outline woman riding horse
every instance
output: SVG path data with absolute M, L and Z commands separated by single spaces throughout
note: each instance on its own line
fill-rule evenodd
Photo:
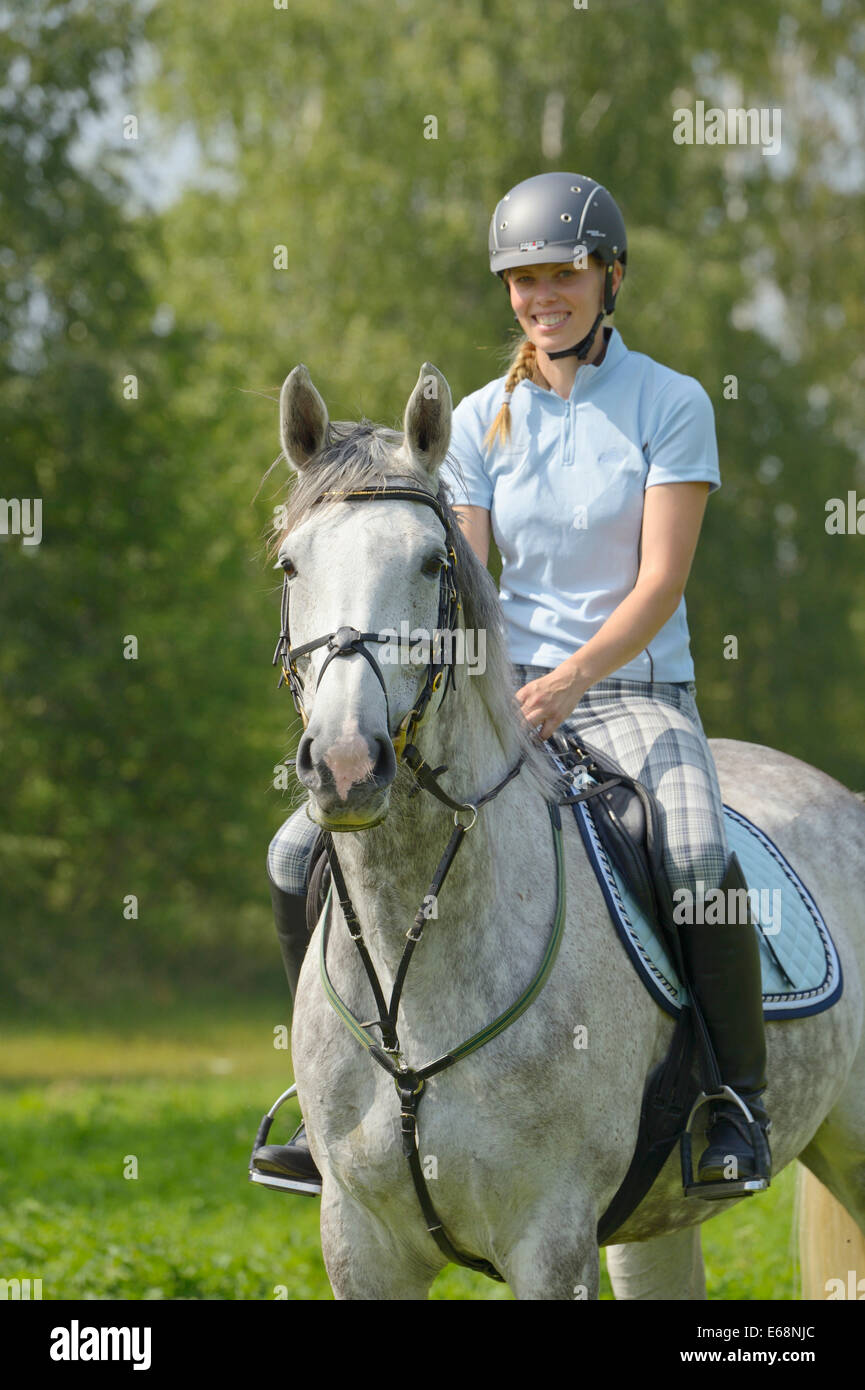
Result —
M 530 178 L 511 188 L 495 209 L 489 230 L 490 269 L 504 282 L 522 335 L 507 373 L 463 399 L 454 414 L 449 460 L 442 469 L 467 540 L 486 566 L 491 531 L 503 558 L 500 593 L 519 706 L 544 739 L 563 727 L 609 755 L 653 792 L 664 811 L 664 865 L 671 890 L 688 890 L 691 903 L 707 888 L 745 888 L 736 860 L 728 852 L 717 772 L 697 707 L 684 594 L 709 493 L 721 486 L 712 405 L 700 383 L 627 348 L 617 330 L 602 324 L 613 311 L 628 257 L 624 221 L 609 191 L 589 177 L 559 171 Z M 765 1135 L 770 1121 L 760 1098 L 767 1084 L 758 935 L 736 924 L 682 923 L 684 960 L 711 1036 L 722 1080 L 742 1098 Z M 277 929 L 293 999 L 307 941 L 305 905 L 310 858 L 319 832 L 303 806 L 288 819 L 270 844 L 267 863 Z M 759 1169 L 740 1107 L 727 1100 L 714 1102 L 697 1181 L 741 1184 Z M 289 1144 L 261 1146 L 253 1158 L 256 1171 L 289 1180 L 293 1191 L 321 1192 L 321 1181 L 301 1126 Z

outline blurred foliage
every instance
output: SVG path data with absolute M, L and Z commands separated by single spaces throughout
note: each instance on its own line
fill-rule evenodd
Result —
M 278 622 L 277 587 L 263 560 L 263 537 L 286 475 L 277 469 L 254 497 L 278 446 L 275 396 L 290 367 L 305 360 L 335 419 L 366 416 L 395 425 L 424 358 L 443 368 L 457 400 L 501 372 L 512 316 L 485 258 L 489 212 L 507 187 L 543 169 L 572 168 L 603 180 L 620 203 L 629 229 L 629 270 L 615 319 L 627 345 L 700 379 L 715 402 L 724 486 L 710 503 L 687 594 L 700 707 L 708 734 L 771 744 L 821 767 L 857 790 L 865 787 L 865 750 L 859 740 L 865 649 L 862 537 L 825 533 L 826 500 L 865 490 L 863 164 L 856 133 L 863 128 L 865 23 L 858 0 L 732 0 L 722 7 L 675 0 L 518 10 L 479 0 L 261 4 L 208 0 L 149 6 L 130 0 L 17 0 L 0 14 L 0 171 L 4 211 L 0 269 L 0 438 L 3 497 L 42 497 L 44 538 L 38 548 L 0 537 L 0 743 L 5 797 L 0 835 L 8 980 L 17 1001 L 47 1010 L 60 990 L 97 1003 L 149 991 L 157 1001 L 218 979 L 229 993 L 257 988 L 280 969 L 262 872 L 266 844 L 294 797 L 272 789 L 273 765 L 289 751 L 295 712 L 268 669 Z M 780 108 L 783 149 L 675 144 L 672 111 L 696 104 Z M 195 141 L 199 164 L 166 207 L 134 188 L 157 163 L 171 169 L 181 137 Z M 102 117 L 99 155 L 83 158 L 77 139 L 92 116 Z M 123 139 L 123 114 L 138 116 L 138 139 Z M 123 918 L 125 895 L 139 896 L 138 920 Z M 127 635 L 139 638 L 138 660 L 122 657 Z M 727 635 L 738 637 L 738 660 L 724 659 Z

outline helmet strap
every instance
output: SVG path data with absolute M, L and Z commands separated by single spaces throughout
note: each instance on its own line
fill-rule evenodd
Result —
M 555 351 L 545 350 L 547 357 L 552 360 L 575 354 L 579 359 L 584 359 L 590 349 L 595 337 L 598 327 L 605 315 L 603 308 L 598 314 L 591 328 L 584 338 L 571 348 Z

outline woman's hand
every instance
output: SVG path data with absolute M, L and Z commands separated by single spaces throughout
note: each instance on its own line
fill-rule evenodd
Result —
M 516 692 L 516 698 L 527 721 L 532 727 L 539 727 L 540 738 L 546 739 L 551 736 L 563 721 L 569 717 L 592 682 L 576 671 L 572 663 L 566 661 L 547 674 L 529 682 Z

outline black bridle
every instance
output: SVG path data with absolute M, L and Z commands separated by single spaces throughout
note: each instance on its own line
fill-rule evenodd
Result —
M 397 731 L 392 733 L 387 689 L 379 665 L 365 644 L 373 642 L 401 644 L 405 639 L 344 626 L 295 648 L 290 645 L 289 610 L 289 574 L 284 577 L 281 610 L 281 629 L 272 664 L 280 663 L 282 672 L 278 688 L 285 682 L 289 686 L 296 709 L 306 727 L 308 720 L 302 705 L 303 683 L 295 665 L 296 659 L 326 645 L 329 651 L 318 674 L 316 691 L 330 662 L 337 656 L 349 656 L 356 652 L 365 658 L 375 673 L 385 697 L 388 733 L 394 746 L 397 762 L 403 757 L 406 745 L 411 743 L 427 709 L 428 704 L 444 678 L 442 704 L 449 688 L 455 687 L 455 669 L 452 653 L 450 660 L 435 660 L 438 635 L 452 633 L 456 626 L 460 605 L 456 575 L 456 555 L 450 523 L 438 498 L 420 487 L 402 487 L 365 488 L 343 491 L 325 491 L 319 499 L 368 500 L 394 499 L 420 502 L 434 510 L 444 529 L 447 557 L 441 568 L 437 622 L 425 680 L 411 709 L 401 722 Z

